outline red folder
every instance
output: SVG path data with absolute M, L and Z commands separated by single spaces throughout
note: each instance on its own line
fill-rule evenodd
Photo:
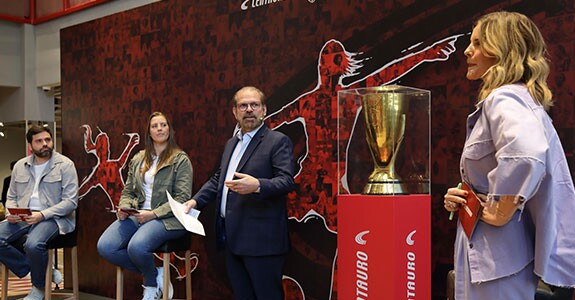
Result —
M 20 216 L 22 222 L 23 221 L 26 219 L 23 219 L 27 216 L 31 215 L 31 210 L 28 208 L 6 208 L 10 214 L 11 215 L 16 215 Z
M 7 208 L 7 209 L 11 215 L 25 215 L 23 216 L 31 215 L 31 210 L 28 208 Z
M 130 215 L 134 215 L 139 214 L 139 211 L 136 209 L 124 207 L 118 207 L 118 209 L 124 212 L 125 212 Z
M 470 187 L 467 183 L 463 182 L 461 189 L 468 191 L 467 204 L 462 204 L 459 210 L 459 219 L 466 234 L 468 239 L 470 239 L 477 224 L 480 219 L 482 212 L 483 207 L 481 200 Z

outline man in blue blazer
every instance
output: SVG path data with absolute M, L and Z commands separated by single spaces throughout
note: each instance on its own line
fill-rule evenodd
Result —
M 249 86 L 240 89 L 234 96 L 232 110 L 240 128 L 237 134 L 226 143 L 219 169 L 186 204 L 187 210 L 197 207 L 201 209 L 214 200 L 217 204 L 216 229 L 218 244 L 225 252 L 227 271 L 236 299 L 247 300 L 283 300 L 282 273 L 286 255 L 290 248 L 286 202 L 286 194 L 294 189 L 294 170 L 293 147 L 291 140 L 282 133 L 270 130 L 263 122 L 266 113 L 265 96 L 259 89 Z

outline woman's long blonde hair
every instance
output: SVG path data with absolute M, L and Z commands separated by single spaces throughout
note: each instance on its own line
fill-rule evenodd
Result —
M 153 112 L 148 119 L 146 131 L 145 148 L 145 154 L 144 163 L 142 169 L 142 177 L 145 178 L 145 174 L 150 168 L 153 164 L 153 156 L 159 156 L 157 165 L 156 170 L 160 170 L 163 166 L 170 163 L 174 155 L 178 153 L 180 149 L 175 140 L 174 135 L 174 131 L 171 125 L 169 120 L 163 113 L 159 112 Z M 164 117 L 169 127 L 169 133 L 168 142 L 166 148 L 159 154 L 155 153 L 154 143 L 150 135 L 151 122 L 153 118 L 159 116 Z
M 547 56 L 546 44 L 537 26 L 525 15 L 519 13 L 502 11 L 488 14 L 480 18 L 475 25 L 480 31 L 480 42 L 485 54 L 496 58 L 495 64 L 485 73 L 479 94 L 479 99 L 485 99 L 491 91 L 504 85 L 521 82 L 526 85 L 529 92 L 536 102 L 543 105 L 546 110 L 552 106 L 552 93 L 548 86 L 546 81 L 550 71 Z

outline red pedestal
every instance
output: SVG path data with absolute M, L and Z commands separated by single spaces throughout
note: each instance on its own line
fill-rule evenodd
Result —
M 344 300 L 383 300 L 416 299 L 427 300 L 431 298 L 430 233 L 430 195 L 375 196 L 371 195 L 339 195 L 338 200 L 338 298 Z

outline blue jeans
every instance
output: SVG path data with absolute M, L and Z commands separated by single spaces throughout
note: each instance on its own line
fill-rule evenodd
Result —
M 135 217 L 130 217 L 124 220 L 116 220 L 104 231 L 97 243 L 97 250 L 102 257 L 111 263 L 124 269 L 136 272 L 142 274 L 144 278 L 144 286 L 157 286 L 156 280 L 157 272 L 153 254 L 156 249 L 165 242 L 172 239 L 176 239 L 187 234 L 187 230 L 167 230 L 160 219 L 153 219 L 143 224 L 138 224 Z
M 25 276 L 29 273 L 31 274 L 31 282 L 37 288 L 44 289 L 45 281 L 45 275 L 48 257 L 47 242 L 55 238 L 59 233 L 59 229 L 56 223 L 53 219 L 47 219 L 31 226 L 24 222 L 20 222 L 13 224 L 6 221 L 0 223 L 0 261 L 16 275 L 21 278 Z M 28 235 L 23 247 L 24 253 L 14 247 L 13 243 L 19 240 L 24 234 Z

